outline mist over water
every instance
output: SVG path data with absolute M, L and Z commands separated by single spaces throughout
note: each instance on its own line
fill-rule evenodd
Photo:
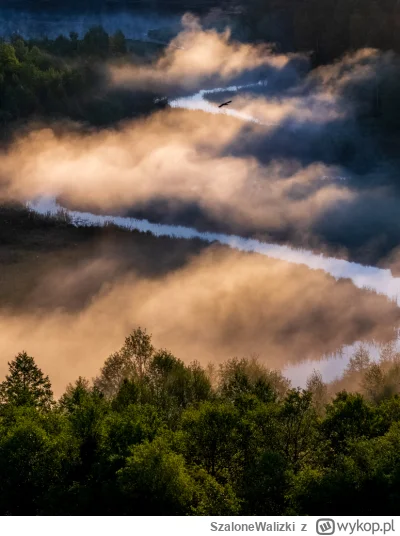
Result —
M 135 91 L 156 87 L 170 106 L 164 111 L 110 130 L 83 134 L 62 126 L 58 135 L 50 129 L 32 130 L 0 158 L 9 180 L 10 198 L 31 199 L 27 206 L 39 214 L 56 214 L 62 209 L 76 227 L 101 226 L 110 223 L 122 228 L 174 239 L 198 240 L 228 246 L 231 250 L 259 255 L 303 268 L 299 280 L 282 277 L 283 285 L 276 290 L 268 272 L 271 260 L 261 259 L 267 267 L 259 283 L 266 297 L 271 295 L 270 314 L 255 322 L 264 305 L 236 289 L 251 277 L 253 260 L 200 269 L 191 265 L 154 284 L 154 298 L 150 300 L 149 281 L 141 282 L 131 296 L 142 296 L 144 304 L 122 317 L 119 337 L 139 309 L 145 322 L 159 322 L 156 339 L 183 358 L 204 349 L 204 358 L 219 359 L 266 345 L 265 360 L 272 366 L 284 366 L 294 384 L 303 385 L 312 368 L 320 368 L 325 380 L 331 380 L 343 370 L 359 339 L 369 341 L 397 323 L 397 299 L 400 293 L 400 280 L 391 271 L 360 262 L 349 262 L 345 246 L 340 259 L 326 249 L 324 254 L 315 253 L 311 246 L 325 219 L 328 232 L 343 226 L 344 217 L 334 218 L 335 214 L 353 215 L 352 206 L 361 207 L 368 196 L 385 208 L 391 192 L 356 188 L 353 161 L 348 165 L 338 155 L 342 147 L 331 138 L 351 137 L 360 153 L 369 149 L 361 141 L 348 100 L 343 95 L 349 83 L 367 84 L 381 58 L 372 51 L 362 52 L 308 76 L 297 72 L 295 66 L 307 60 L 278 54 L 246 44 L 231 44 L 228 35 L 202 31 L 190 17 L 184 24 L 185 29 L 154 65 L 138 67 L 130 64 L 111 68 L 112 83 Z M 4 32 L 54 36 L 76 30 L 81 36 L 89 27 L 101 23 L 109 33 L 121 28 L 128 38 L 143 39 L 149 29 L 176 21 L 171 18 L 115 15 L 64 16 L 59 20 L 42 14 L 16 29 L 10 21 Z M 174 214 L 178 205 L 196 206 L 211 223 L 205 226 L 181 225 L 178 217 L 170 224 L 158 223 L 144 211 L 144 218 L 117 216 L 161 198 L 168 216 Z M 166 304 L 159 318 L 154 315 L 155 303 L 170 304 L 180 294 L 183 287 L 189 297 L 182 304 L 182 318 L 172 317 Z M 214 319 L 214 294 L 216 286 L 228 302 L 221 309 L 217 323 Z M 213 327 L 205 341 L 194 340 L 203 334 L 193 335 L 200 324 L 201 312 L 204 323 Z M 289 228 L 287 246 L 275 242 L 269 231 L 286 232 Z M 79 318 L 69 320 L 80 334 L 77 338 L 86 345 Z M 121 298 L 119 286 L 109 303 L 112 310 Z M 233 97 L 232 105 L 219 109 L 218 100 Z M 94 334 L 91 308 L 83 316 Z M 325 300 L 314 295 L 316 281 L 324 291 Z M 237 317 L 237 303 L 242 303 L 247 314 Z M 298 312 L 291 320 L 287 314 L 288 304 Z M 209 281 L 210 293 L 202 293 L 204 278 Z M 369 216 L 364 209 L 358 224 L 362 226 Z M 48 321 L 62 326 L 64 319 L 50 317 Z M 220 232 L 219 222 L 227 222 L 228 232 Z M 363 178 L 374 181 L 374 167 Z M 229 279 L 240 266 L 241 278 Z M 298 238 L 310 248 L 295 246 Z M 322 234 L 318 245 L 326 246 Z M 338 300 L 335 284 L 342 294 Z M 33 342 L 42 341 L 42 332 Z M 345 74 L 350 64 L 352 76 Z
M 54 199 L 38 199 L 28 204 L 29 208 L 42 215 L 55 215 L 64 209 L 74 225 L 83 227 L 88 226 L 104 225 L 110 223 L 125 229 L 151 233 L 157 236 L 164 236 L 187 239 L 199 239 L 209 243 L 216 242 L 244 252 L 257 253 L 275 259 L 297 264 L 304 265 L 313 270 L 323 270 L 337 279 L 350 279 L 359 288 L 369 288 L 396 301 L 400 294 L 400 278 L 393 277 L 391 271 L 368 266 L 363 266 L 359 264 L 315 254 L 309 251 L 293 249 L 287 246 L 282 246 L 274 244 L 263 243 L 257 240 L 244 238 L 237 236 L 205 232 L 200 232 L 195 229 L 181 226 L 167 225 L 161 225 L 144 220 L 106 215 L 97 215 L 86 212 L 73 211 L 67 210 L 56 203 Z
M 155 224 L 145 220 L 112 216 L 104 216 L 88 213 L 68 210 L 56 203 L 55 199 L 47 198 L 42 198 L 29 203 L 28 207 L 36 213 L 44 215 L 56 215 L 62 213 L 68 217 L 72 224 L 78 227 L 97 226 L 112 224 L 125 229 L 139 231 L 145 233 L 149 232 L 157 237 L 167 236 L 171 238 L 196 239 L 211 243 L 215 242 L 243 252 L 257 253 L 274 259 L 283 260 L 290 263 L 304 265 L 313 270 L 323 270 L 338 279 L 343 278 L 349 278 L 359 288 L 371 288 L 382 294 L 386 294 L 391 299 L 396 298 L 400 289 L 400 279 L 391 277 L 390 271 L 369 267 L 316 255 L 311 252 L 302 251 L 234 236 L 223 235 L 215 233 L 201 233 L 194 229 L 179 226 Z M 359 344 L 356 342 L 350 345 L 342 347 L 338 352 L 327 356 L 317 363 L 313 360 L 306 360 L 300 364 L 284 366 L 283 373 L 291 381 L 294 386 L 305 387 L 308 378 L 315 369 L 319 370 L 325 382 L 330 382 L 338 378 L 344 371 Z M 368 348 L 372 358 L 378 358 L 380 345 L 368 344 Z
M 194 95 L 171 100 L 169 101 L 169 105 L 173 108 L 180 108 L 190 110 L 199 110 L 207 113 L 218 114 L 224 114 L 244 121 L 253 122 L 260 125 L 267 124 L 248 114 L 229 108 L 220 108 L 207 101 L 205 97 L 208 95 L 223 93 L 236 93 L 240 90 L 257 87 L 265 87 L 268 85 L 268 81 L 260 81 L 256 83 L 239 86 L 230 86 L 226 88 L 219 88 L 207 90 L 201 90 Z

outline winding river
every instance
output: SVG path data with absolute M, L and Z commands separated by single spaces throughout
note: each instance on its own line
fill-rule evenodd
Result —
M 147 220 L 109 215 L 96 215 L 88 212 L 72 211 L 58 205 L 55 198 L 43 197 L 28 202 L 29 209 L 43 215 L 50 214 L 54 215 L 61 211 L 67 214 L 74 226 L 100 226 L 110 223 L 125 229 L 151 233 L 156 236 L 165 236 L 182 239 L 199 239 L 208 243 L 216 242 L 240 251 L 257 253 L 271 258 L 305 266 L 314 270 L 323 270 L 338 280 L 342 278 L 349 279 L 360 289 L 369 288 L 397 302 L 400 292 L 400 278 L 393 277 L 391 271 L 322 255 L 313 252 L 237 236 L 210 232 L 201 232 L 194 228 L 175 225 L 167 225 L 152 223 Z M 204 98 L 208 94 L 227 92 L 235 92 L 248 87 L 266 85 L 266 82 L 262 81 L 255 84 L 208 90 L 201 90 L 195 94 L 187 97 L 171 100 L 168 104 L 173 108 L 184 108 L 190 110 L 200 110 L 206 113 L 229 115 L 243 121 L 247 121 L 263 124 L 256 118 L 240 112 L 231 107 L 222 109 Z M 331 381 L 345 368 L 356 346 L 352 345 L 341 350 L 338 355 L 318 363 L 317 367 L 321 372 L 325 381 Z M 289 367 L 283 372 L 296 385 L 304 386 L 307 378 L 316 366 L 315 362 L 306 361 L 301 364 Z M 378 356 L 372 345 L 370 349 L 373 356 Z M 342 176 L 337 178 L 345 180 Z

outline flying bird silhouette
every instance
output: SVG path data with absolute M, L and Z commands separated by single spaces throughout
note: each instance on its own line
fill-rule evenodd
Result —
M 228 105 L 233 101 L 231 100 L 229 101 L 224 103 L 220 105 L 219 104 L 219 108 L 223 108 L 221 107 Z

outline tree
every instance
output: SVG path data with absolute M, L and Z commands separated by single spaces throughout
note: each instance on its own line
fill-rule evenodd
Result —
M 154 356 L 149 366 L 148 376 L 155 402 L 162 407 L 166 409 L 172 404 L 176 404 L 185 408 L 189 400 L 190 392 L 190 382 L 189 373 L 182 361 L 178 359 L 169 352 L 165 350 L 160 350 Z
M 328 401 L 328 392 L 327 385 L 323 382 L 321 372 L 314 370 L 313 372 L 307 380 L 307 384 L 306 388 L 312 395 L 314 408 L 320 417 L 324 412 L 324 408 Z
M 126 39 L 125 36 L 122 31 L 118 30 L 117 32 L 110 37 L 110 46 L 112 53 L 116 55 L 125 54 L 127 51 Z
M 384 386 L 385 380 L 383 371 L 379 364 L 372 363 L 365 373 L 362 383 L 363 388 L 369 399 L 375 402 L 379 402 L 384 396 Z
M 31 408 L 16 408 L 14 412 L 14 421 L 1 428 L 0 451 L 0 515 L 40 515 L 54 499 L 53 494 L 54 489 L 62 487 L 77 459 L 78 453 L 78 446 L 74 438 L 69 432 L 67 422 L 63 416 L 54 416 L 50 413 L 40 414 Z M 48 420 L 57 421 L 51 423 L 45 422 Z
M 88 30 L 83 39 L 82 49 L 84 53 L 93 56 L 105 57 L 108 55 L 110 43 L 109 37 L 106 31 L 100 26 L 96 26 Z
M 79 442 L 81 468 L 80 466 L 79 478 L 84 479 L 91 473 L 93 465 L 97 458 L 97 453 L 102 435 L 102 422 L 109 409 L 109 405 L 103 394 L 96 388 L 85 389 L 86 388 L 78 383 L 78 381 L 71 398 L 75 399 L 74 403 L 66 406 L 69 412 L 69 419 L 74 435 Z
M 269 370 L 258 361 L 257 357 L 241 358 L 243 359 L 234 358 L 229 360 L 220 366 L 219 375 L 219 390 L 224 397 L 235 400 L 238 397 L 244 394 L 254 394 L 264 401 L 267 402 L 283 396 L 289 387 L 289 382 L 283 378 L 279 372 Z
M 271 451 L 266 451 L 261 455 L 246 470 L 243 486 L 243 494 L 245 498 L 245 515 L 283 515 L 285 499 L 285 493 L 288 484 L 287 479 L 287 466 L 286 461 L 281 454 Z
M 126 457 L 130 455 L 130 450 L 133 445 L 139 444 L 145 441 L 152 441 L 161 430 L 163 426 L 162 419 L 156 407 L 149 405 L 130 405 L 121 413 L 112 412 L 107 415 L 103 421 L 102 432 L 102 451 L 109 457 L 118 458 L 124 461 Z
M 221 484 L 213 477 L 202 468 L 193 468 L 190 473 L 196 484 L 195 494 L 190 514 L 198 516 L 217 516 L 240 515 L 241 501 L 236 495 L 234 490 L 230 483 Z
M 325 419 L 321 425 L 321 429 L 323 436 L 327 439 L 332 450 L 331 451 L 332 456 L 347 452 L 352 441 L 359 439 L 372 437 L 374 428 L 374 411 L 365 401 L 363 397 L 359 394 L 350 394 L 346 392 L 342 392 L 337 394 L 336 398 L 327 406 Z
M 367 348 L 360 344 L 353 356 L 351 357 L 348 365 L 346 371 L 350 373 L 359 372 L 363 372 L 370 364 L 370 356 Z
M 120 386 L 119 390 L 115 396 L 112 401 L 112 409 L 115 411 L 123 411 L 129 406 L 138 402 L 140 397 L 140 389 L 138 385 L 134 380 L 130 380 L 125 378 Z
M 187 366 L 169 352 L 165 350 L 159 350 L 153 357 L 148 367 L 146 378 L 151 389 L 152 401 L 162 408 L 173 418 L 176 413 L 187 407 L 191 403 L 205 400 L 209 397 L 211 389 L 210 383 L 205 373 L 197 363 L 193 363 L 189 366 Z
M 15 72 L 16 68 L 19 66 L 19 62 L 16 56 L 14 47 L 12 45 L 4 43 L 0 43 L 0 70 Z
M 100 373 L 99 377 L 95 379 L 94 383 L 96 387 L 109 397 L 114 396 L 119 390 L 124 379 L 132 379 L 136 378 L 140 381 L 142 380 L 147 367 L 154 352 L 154 348 L 151 343 L 151 336 L 139 327 L 135 330 L 125 339 L 125 343 L 121 350 L 111 355 L 106 361 Z
M 389 360 L 380 364 L 373 363 L 366 371 L 362 382 L 362 386 L 369 399 L 377 403 L 385 399 L 391 398 L 394 394 L 399 392 L 400 388 L 400 365 L 398 362 L 392 361 L 392 367 Z
M 157 438 L 153 441 L 133 447 L 131 456 L 127 460 L 126 466 L 118 471 L 118 481 L 127 505 L 127 514 L 146 515 L 183 515 L 189 512 L 190 507 L 195 491 L 195 484 L 189 473 L 183 457 L 171 450 L 167 442 L 161 438 Z
M 282 430 L 282 450 L 285 458 L 295 472 L 307 461 L 315 451 L 316 447 L 318 443 L 316 427 L 317 420 L 315 410 L 312 403 L 312 394 L 308 391 L 297 389 L 293 389 L 288 392 L 279 414 Z
M 10 374 L 6 376 L 6 380 L 0 385 L 0 399 L 3 404 L 18 406 L 33 406 L 44 411 L 50 409 L 53 404 L 53 394 L 51 388 L 51 384 L 48 376 L 45 376 L 35 363 L 33 357 L 28 356 L 26 351 L 18 354 L 14 360 L 9 365 L 9 370 Z
M 185 411 L 182 417 L 182 427 L 185 437 L 187 459 L 204 467 L 208 473 L 217 478 L 228 473 L 233 474 L 234 466 L 234 458 L 238 450 L 238 436 L 237 431 L 238 413 L 232 404 L 217 402 L 205 402 L 200 404 L 198 409 L 191 408 Z

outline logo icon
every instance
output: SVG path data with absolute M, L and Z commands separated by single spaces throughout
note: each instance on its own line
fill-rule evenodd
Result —
M 325 518 L 321 518 L 323 519 L 318 519 L 316 523 L 316 530 L 319 535 L 324 536 L 330 536 L 334 534 L 335 532 L 335 522 L 333 519 Z

